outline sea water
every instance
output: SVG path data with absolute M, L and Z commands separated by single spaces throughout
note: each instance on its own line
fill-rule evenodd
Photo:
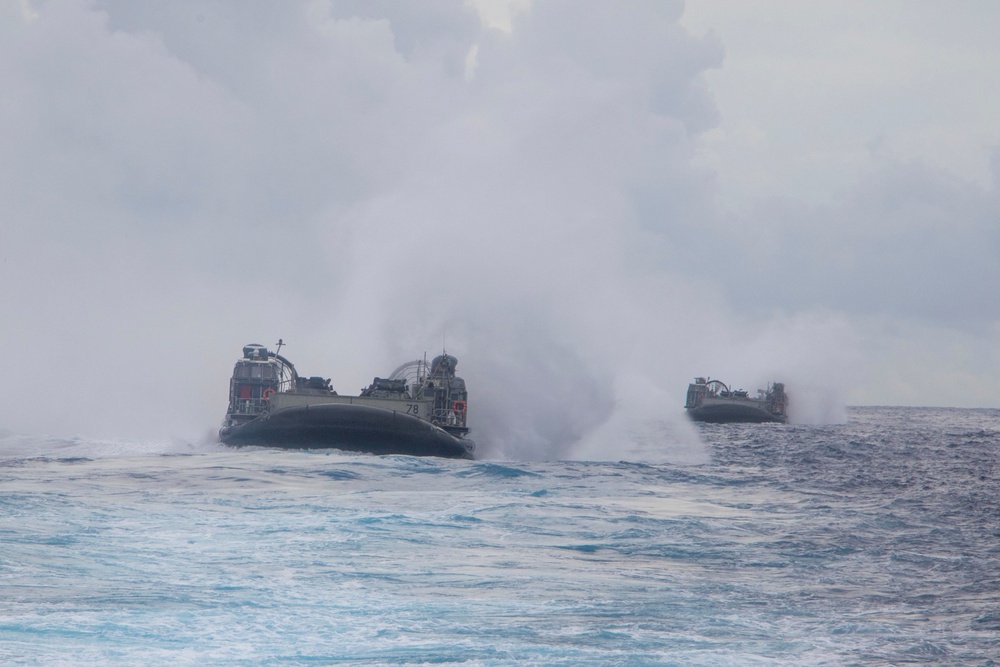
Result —
M 326 451 L 232 450 L 216 444 L 103 442 L 0 434 L 0 665 L 26 665 L 993 665 L 1000 656 L 1000 410 L 855 408 L 837 425 L 698 425 L 704 456 L 698 464 L 635 460 L 526 462 L 365 456 Z M 608 452 L 629 451 L 628 443 L 608 442 Z M 664 435 L 664 453 L 677 445 Z

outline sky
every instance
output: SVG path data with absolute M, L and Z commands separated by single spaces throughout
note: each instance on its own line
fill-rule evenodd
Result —
M 1000 5 L 987 1 L 800 2 L 789 0 L 658 0 L 610 3 L 573 0 L 261 1 L 0 0 L 0 340 L 7 350 L 7 380 L 0 389 L 0 430 L 60 437 L 209 438 L 224 417 L 231 368 L 245 343 L 286 344 L 282 351 L 304 374 L 330 377 L 339 393 L 352 393 L 404 362 L 447 349 L 470 388 L 470 418 L 486 455 L 526 459 L 564 457 L 611 425 L 681 419 L 687 382 L 707 375 L 750 390 L 783 380 L 793 397 L 793 420 L 812 424 L 840 420 L 847 405 L 1000 407 L 1000 42 Z

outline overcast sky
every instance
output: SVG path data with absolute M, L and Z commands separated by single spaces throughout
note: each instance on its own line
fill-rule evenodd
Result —
M 286 341 L 284 351 L 304 374 L 329 376 L 340 393 L 351 393 L 405 361 L 448 348 L 470 386 L 470 416 L 496 456 L 560 457 L 616 415 L 677 417 L 690 378 L 706 374 L 748 389 L 783 379 L 798 402 L 800 421 L 834 420 L 844 404 L 1000 407 L 1000 2 L 903 0 L 825 2 L 709 0 L 474 2 L 262 1 L 0 0 L 0 339 L 7 351 L 7 380 L 0 389 L 0 428 L 35 434 L 159 438 L 204 436 L 224 417 L 231 368 L 244 343 Z

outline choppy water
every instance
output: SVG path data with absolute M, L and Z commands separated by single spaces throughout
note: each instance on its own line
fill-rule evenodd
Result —
M 1000 660 L 1000 410 L 870 408 L 849 410 L 847 423 L 833 426 L 700 425 L 709 463 L 459 461 L 166 444 L 0 437 L 0 664 L 19 665 L 989 665 Z

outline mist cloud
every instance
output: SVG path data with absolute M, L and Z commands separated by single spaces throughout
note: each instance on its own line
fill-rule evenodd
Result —
M 696 37 L 680 25 L 683 3 L 537 3 L 513 16 L 510 32 L 486 26 L 469 4 L 457 1 L 414 4 L 390 2 L 212 3 L 36 2 L 28 21 L 14 2 L 0 7 L 0 80 L 11 101 L 0 105 L 0 192 L 4 205 L 0 336 L 15 353 L 9 370 L 20 382 L 0 389 L 0 401 L 11 408 L 0 426 L 38 433 L 158 437 L 212 431 L 221 419 L 231 365 L 243 343 L 287 341 L 286 352 L 305 372 L 330 376 L 339 392 L 350 393 L 402 362 L 446 345 L 470 386 L 470 411 L 483 455 L 533 459 L 577 456 L 590 435 L 620 421 L 682 424 L 683 389 L 694 375 L 719 375 L 734 383 L 814 383 L 841 405 L 862 373 L 857 327 L 843 312 L 868 299 L 868 313 L 880 310 L 868 284 L 921 277 L 900 258 L 901 272 L 884 272 L 889 245 L 919 261 L 921 240 L 900 243 L 889 220 L 907 229 L 914 217 L 899 207 L 918 186 L 929 200 L 959 199 L 961 219 L 975 238 L 987 237 L 996 194 L 923 185 L 863 189 L 840 206 L 799 211 L 768 201 L 744 218 L 718 212 L 714 177 L 698 160 L 703 134 L 720 120 L 704 75 L 724 63 L 723 45 L 714 37 Z M 984 248 L 954 240 L 936 270 L 968 251 L 985 267 Z M 959 276 L 935 297 L 941 316 L 952 316 L 946 294 Z M 930 230 L 947 212 L 927 201 Z M 690 443 L 690 435 L 679 425 L 667 437 Z M 991 277 L 996 263 L 963 277 Z M 924 302 L 911 296 L 910 315 Z M 889 192 L 880 209 L 871 198 Z

